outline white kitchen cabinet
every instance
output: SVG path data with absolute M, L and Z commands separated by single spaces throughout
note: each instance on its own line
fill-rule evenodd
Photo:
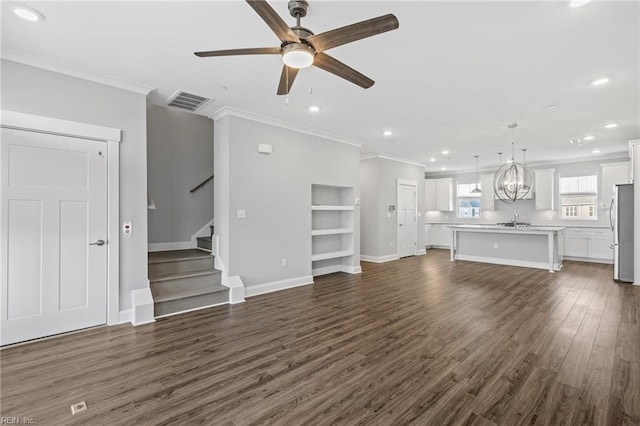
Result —
M 426 210 L 441 211 L 453 211 L 453 198 L 454 180 L 451 178 L 444 178 L 440 179 L 425 179 L 425 200 Z
M 481 210 L 495 210 L 495 196 L 493 186 L 494 175 L 482 175 L 480 178 L 482 194 L 481 195 Z
M 450 248 L 451 242 L 451 230 L 448 225 L 436 224 L 428 224 L 430 225 L 425 225 L 426 239 L 425 245 L 429 247 L 435 247 Z
M 613 187 L 617 184 L 629 183 L 630 171 L 630 162 L 621 162 L 617 163 L 601 164 L 601 182 L 600 205 L 601 209 L 608 213 L 613 195 Z
M 607 228 L 567 228 L 565 231 L 565 245 L 564 256 L 579 258 L 583 260 L 591 260 L 603 262 L 609 262 L 613 260 L 613 251 L 611 247 L 613 240 L 613 234 L 611 230 Z
M 536 210 L 555 210 L 555 169 L 534 170 L 535 207 Z

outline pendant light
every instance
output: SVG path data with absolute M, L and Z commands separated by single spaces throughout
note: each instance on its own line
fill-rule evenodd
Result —
M 478 186 L 478 155 L 476 155 L 474 156 L 475 160 L 475 188 L 469 192 L 473 193 L 471 194 L 481 194 L 482 192 L 480 188 Z
M 532 179 L 531 174 L 522 164 L 515 162 L 515 136 L 512 142 L 512 156 L 510 161 L 499 167 L 494 177 L 494 191 L 497 197 L 502 201 L 508 203 L 515 203 L 523 198 L 530 192 L 532 185 Z M 512 136 L 517 125 L 516 122 L 508 125 L 512 132 Z

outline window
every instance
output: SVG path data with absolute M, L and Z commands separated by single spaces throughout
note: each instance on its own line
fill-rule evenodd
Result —
M 593 174 L 584 175 L 560 177 L 559 185 L 560 189 L 561 219 L 582 219 L 593 220 L 597 219 L 597 175 Z
M 457 218 L 480 218 L 480 200 L 481 194 L 475 194 L 471 192 L 476 187 L 475 183 L 471 184 L 457 184 Z M 479 182 L 477 187 L 481 190 Z

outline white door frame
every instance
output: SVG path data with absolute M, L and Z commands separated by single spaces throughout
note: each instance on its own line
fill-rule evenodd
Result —
M 418 230 L 417 217 L 417 208 L 418 204 L 417 195 L 417 190 L 418 186 L 416 181 L 403 179 L 397 179 L 396 190 L 396 254 L 399 258 L 400 254 L 400 241 L 399 222 L 399 218 L 400 190 L 400 185 L 407 186 L 412 186 L 415 192 L 414 205 L 414 218 L 416 222 L 416 243 L 414 246 L 414 256 L 417 255 Z
M 107 325 L 114 325 L 120 323 L 119 314 L 119 144 L 121 140 L 121 130 L 107 127 L 69 121 L 5 110 L 0 110 L 0 127 L 19 130 L 53 134 L 62 136 L 107 142 L 107 186 L 107 203 L 108 207 L 107 222 Z

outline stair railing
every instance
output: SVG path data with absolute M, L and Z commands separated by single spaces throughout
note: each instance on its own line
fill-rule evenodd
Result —
M 192 193 L 201 188 L 205 186 L 209 181 L 213 180 L 214 176 L 215 175 L 212 175 L 206 179 L 189 191 Z

